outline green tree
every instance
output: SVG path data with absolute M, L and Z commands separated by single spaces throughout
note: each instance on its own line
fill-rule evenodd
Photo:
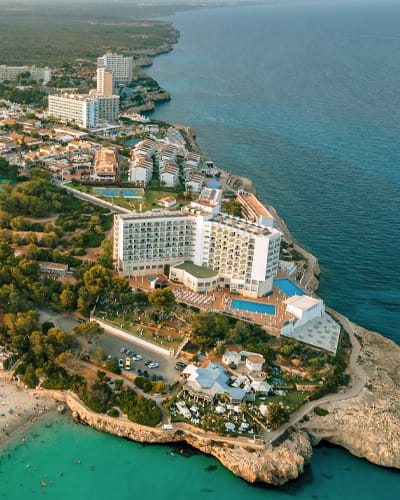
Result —
M 73 328 L 72 333 L 75 335 L 83 337 L 89 344 L 95 342 L 104 331 L 102 327 L 95 321 L 91 321 L 86 323 L 80 324 Z
M 155 289 L 148 295 L 148 299 L 151 305 L 161 310 L 162 315 L 167 314 L 173 310 L 176 306 L 176 302 L 174 294 L 170 288 L 165 288 L 163 289 Z
M 289 420 L 290 415 L 287 409 L 278 403 L 273 403 L 268 406 L 267 422 L 270 427 L 276 428 L 282 425 Z
M 77 304 L 77 300 L 76 295 L 72 289 L 70 288 L 65 288 L 61 293 L 59 298 L 60 308 L 64 311 L 69 311 L 67 312 L 74 311 L 75 309 Z
M 85 288 L 90 297 L 94 297 L 98 296 L 106 291 L 109 287 L 111 283 L 112 274 L 110 270 L 100 265 L 95 265 L 85 272 L 83 278 Z

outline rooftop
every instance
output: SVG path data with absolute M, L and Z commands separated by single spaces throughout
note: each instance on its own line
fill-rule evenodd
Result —
M 241 230 L 252 233 L 256 235 L 263 235 L 267 236 L 273 234 L 276 230 L 262 226 L 258 224 L 236 217 L 224 214 L 218 214 L 213 217 L 213 221 L 219 223 L 232 227 L 236 229 Z
M 323 302 L 319 299 L 316 299 L 306 295 L 302 296 L 295 295 L 285 300 L 286 305 L 290 305 L 302 310 L 306 310 L 318 303 Z
M 195 265 L 192 261 L 186 261 L 182 263 L 174 266 L 175 268 L 184 270 L 197 278 L 210 278 L 215 276 L 219 273 L 217 272 L 205 267 Z
M 259 215 L 264 217 L 267 218 L 272 219 L 273 217 L 272 216 L 261 202 L 251 193 L 243 192 L 245 191 L 240 191 L 238 197 L 239 201 L 242 201 L 241 200 L 245 203 L 254 211 Z

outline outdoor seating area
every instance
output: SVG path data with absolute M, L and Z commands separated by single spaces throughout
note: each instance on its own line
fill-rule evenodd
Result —
M 190 303 L 199 307 L 205 309 L 209 308 L 215 301 L 217 297 L 213 294 L 201 294 L 195 293 L 190 290 L 186 288 L 174 288 L 173 291 L 177 301 L 181 301 Z
M 217 401 L 214 403 L 209 403 L 191 396 L 184 392 L 182 392 L 174 403 L 170 408 L 171 417 L 173 421 L 187 421 L 194 425 L 207 429 L 218 428 L 219 432 L 226 434 L 242 435 L 251 437 L 259 433 L 259 428 L 257 422 L 248 414 L 246 405 L 240 405 L 228 404 L 224 401 Z

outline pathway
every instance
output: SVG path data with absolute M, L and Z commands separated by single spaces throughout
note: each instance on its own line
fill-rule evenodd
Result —
M 309 402 L 302 406 L 299 410 L 292 414 L 288 422 L 287 422 L 277 429 L 271 432 L 264 432 L 263 435 L 266 442 L 273 442 L 280 437 L 289 427 L 294 425 L 300 421 L 304 416 L 318 406 L 327 405 L 357 397 L 365 387 L 367 380 L 366 374 L 362 368 L 357 362 L 361 350 L 361 346 L 355 335 L 353 325 L 347 318 L 332 310 L 327 307 L 328 312 L 340 322 L 349 335 L 350 341 L 352 345 L 352 350 L 347 371 L 348 371 L 351 377 L 351 383 L 348 388 L 341 392 L 325 396 L 318 400 Z

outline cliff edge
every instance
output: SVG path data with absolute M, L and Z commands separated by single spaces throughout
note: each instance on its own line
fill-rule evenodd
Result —
M 314 445 L 323 440 L 342 446 L 355 456 L 362 457 L 377 465 L 400 468 L 400 347 L 390 340 L 377 333 L 368 331 L 352 323 L 353 330 L 361 345 L 361 349 L 357 359 L 357 364 L 359 372 L 358 376 L 364 377 L 364 385 L 357 396 L 339 401 L 332 401 L 318 405 L 330 412 L 324 416 L 318 416 L 312 412 L 308 415 L 309 420 L 298 424 L 300 428 L 308 433 Z

